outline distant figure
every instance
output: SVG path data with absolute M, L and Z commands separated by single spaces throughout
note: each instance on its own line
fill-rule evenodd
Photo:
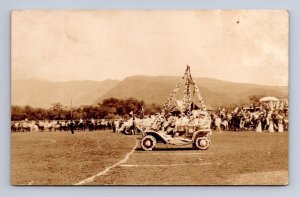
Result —
M 89 131 L 95 131 L 95 127 L 96 123 L 94 118 L 91 118 L 89 126 Z
M 279 119 L 278 124 L 278 132 L 283 132 L 283 123 L 282 119 Z
M 221 127 L 221 122 L 222 122 L 220 117 L 217 116 L 215 120 L 216 131 L 222 132 Z
M 74 134 L 74 122 L 72 120 L 70 123 L 70 129 L 72 134 Z
M 222 123 L 224 127 L 224 130 L 228 130 L 229 124 L 227 120 L 225 119 Z
M 258 120 L 257 129 L 256 127 L 256 132 L 262 132 L 262 127 L 261 120 Z
M 269 122 L 269 129 L 268 127 L 269 132 L 273 133 L 274 131 L 274 124 L 272 118 Z
M 261 118 L 261 122 L 262 130 L 267 130 L 267 120 L 264 116 Z

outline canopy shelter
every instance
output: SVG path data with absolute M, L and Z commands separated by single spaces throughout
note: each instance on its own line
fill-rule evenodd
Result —
M 265 102 L 276 101 L 280 100 L 278 98 L 270 96 L 265 96 L 267 97 L 264 97 L 259 100 L 261 102 Z
M 262 104 L 263 105 L 271 109 L 271 110 L 275 109 L 278 104 L 279 100 L 278 98 L 270 96 L 265 96 L 267 97 L 264 97 L 259 100 Z

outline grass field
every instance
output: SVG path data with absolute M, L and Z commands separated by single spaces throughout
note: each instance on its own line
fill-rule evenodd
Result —
M 136 145 L 139 141 L 139 136 L 127 136 L 106 131 L 96 131 L 71 134 L 55 132 L 45 133 L 11 133 L 11 183 L 17 185 L 42 185 L 46 184 L 55 185 L 85 184 L 92 185 L 113 185 L 117 184 L 126 185 L 216 185 L 220 184 L 225 185 L 239 184 L 246 185 L 262 184 L 267 185 L 274 184 L 279 185 L 288 183 L 288 133 L 229 132 L 215 133 L 211 136 L 212 143 L 210 149 L 205 151 L 192 150 L 190 146 L 177 147 L 163 144 L 158 146 L 154 151 L 148 152 L 143 151 Z

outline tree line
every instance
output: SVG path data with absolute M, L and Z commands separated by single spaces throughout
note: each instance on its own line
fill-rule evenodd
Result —
M 30 120 L 57 120 L 84 119 L 111 119 L 123 117 L 124 118 L 128 117 L 131 110 L 137 116 L 149 115 L 154 114 L 161 111 L 162 107 L 156 104 L 147 104 L 142 100 L 131 98 L 125 99 L 109 98 L 104 100 L 96 105 L 84 105 L 76 107 L 64 106 L 60 103 L 55 103 L 49 108 L 33 107 L 29 105 L 23 106 L 11 106 L 11 119 L 14 121 L 18 121 L 27 119 Z

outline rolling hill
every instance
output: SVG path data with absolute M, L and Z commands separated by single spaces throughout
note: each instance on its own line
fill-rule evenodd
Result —
M 239 104 L 243 102 L 249 102 L 249 96 L 254 95 L 271 95 L 280 98 L 286 98 L 288 95 L 288 86 L 270 86 L 251 84 L 228 82 L 210 78 L 195 78 L 195 81 L 199 88 L 204 101 L 214 107 L 221 105 L 235 104 Z M 139 99 L 143 99 L 146 103 L 151 103 L 164 104 L 164 103 L 180 79 L 180 77 L 160 76 L 156 77 L 148 76 L 133 76 L 127 78 L 120 82 L 110 90 L 99 98 L 97 101 L 98 102 L 106 98 L 112 97 L 121 98 L 134 97 Z M 179 96 L 182 91 L 177 93 Z M 181 99 L 180 95 L 177 99 Z
M 114 80 L 96 81 L 80 81 L 58 82 L 53 82 L 33 79 L 29 80 L 16 80 L 12 81 L 11 101 L 11 105 L 30 105 L 34 107 L 49 107 L 54 103 L 59 102 L 66 106 L 70 106 L 71 99 L 74 106 L 96 104 L 104 99 L 109 97 L 122 98 L 134 97 L 138 99 L 143 99 L 147 104 L 155 103 L 162 106 L 180 79 L 180 77 L 164 76 L 150 76 L 140 75 L 136 76 L 128 77 L 121 81 Z M 237 83 L 230 82 L 209 78 L 194 78 L 199 87 L 201 94 L 204 99 L 205 103 L 209 104 L 214 107 L 222 105 L 237 104 L 249 102 L 249 96 L 254 95 L 268 95 L 280 98 L 286 98 L 288 95 L 288 86 L 269 86 L 253 84 Z M 182 88 L 177 94 L 177 99 L 182 99 Z

